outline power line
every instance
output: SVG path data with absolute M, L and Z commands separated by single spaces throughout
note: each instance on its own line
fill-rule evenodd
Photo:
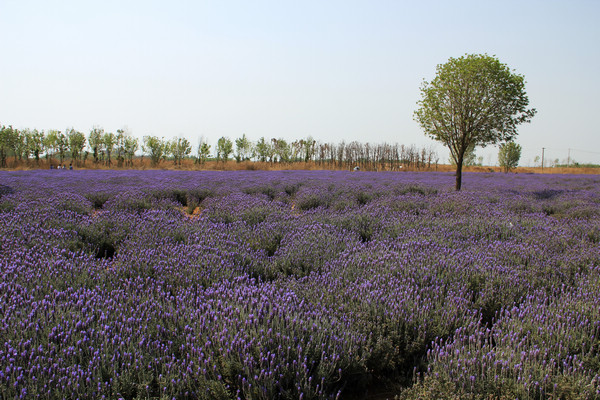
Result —
M 571 148 L 551 148 L 545 147 L 545 150 L 548 150 L 554 152 L 562 152 L 570 150 L 571 151 L 581 152 L 585 153 L 594 154 L 600 154 L 600 152 L 596 152 L 584 150 L 577 149 Z M 534 152 L 537 150 L 527 150 L 530 152 Z
M 573 151 L 586 153 L 591 154 L 600 154 L 600 152 L 596 152 L 584 150 L 582 150 L 570 148 L 569 150 Z

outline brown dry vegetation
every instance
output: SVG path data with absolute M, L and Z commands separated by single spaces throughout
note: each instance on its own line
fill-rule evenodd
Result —
M 341 167 L 335 164 L 328 163 L 308 162 L 276 163 L 247 161 L 237 162 L 232 160 L 227 162 L 208 161 L 203 164 L 197 164 L 192 160 L 183 160 L 181 166 L 175 165 L 170 161 L 164 161 L 153 167 L 149 159 L 140 157 L 134 160 L 133 165 L 120 167 L 114 161 L 110 166 L 103 163 L 94 163 L 93 161 L 79 162 L 73 166 L 77 169 L 99 169 L 103 170 L 114 169 L 135 169 L 144 170 L 148 169 L 165 170 L 215 170 L 226 171 L 249 170 L 271 170 L 275 171 L 284 170 L 347 170 L 352 169 L 345 166 Z M 512 171 L 518 173 L 571 174 L 600 174 L 600 168 L 582 167 L 547 167 L 543 168 L 537 167 L 518 167 Z M 55 166 L 59 163 L 55 161 L 49 162 L 41 159 L 38 164 L 34 160 L 20 161 L 10 160 L 8 168 L 3 170 L 22 170 L 49 169 L 51 164 Z M 455 166 L 439 164 L 431 167 L 392 169 L 396 171 L 426 171 L 455 172 Z M 463 168 L 463 172 L 503 172 L 502 168 L 497 166 L 470 166 Z M 380 168 L 376 171 L 389 171 L 389 168 L 384 169 Z

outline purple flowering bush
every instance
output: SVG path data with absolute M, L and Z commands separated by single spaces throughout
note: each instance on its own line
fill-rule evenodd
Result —
M 600 398 L 600 178 L 593 176 L 490 174 L 464 174 L 466 191 L 452 192 L 453 175 L 444 173 L 391 173 L 304 171 L 183 172 L 179 171 L 0 171 L 0 398 L 214 399 L 455 398 L 490 399 Z

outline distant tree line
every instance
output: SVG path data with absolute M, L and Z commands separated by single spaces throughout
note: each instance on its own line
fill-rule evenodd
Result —
M 413 145 L 408 146 L 395 143 L 391 144 L 385 143 L 373 144 L 354 141 L 347 143 L 343 141 L 339 143 L 317 141 L 310 137 L 293 141 L 287 141 L 282 138 L 273 138 L 269 140 L 264 137 L 255 142 L 250 141 L 245 135 L 235 140 L 235 151 L 233 141 L 226 137 L 222 137 L 217 141 L 216 152 L 216 161 L 221 162 L 226 162 L 232 154 L 236 162 L 247 161 L 256 161 L 270 163 L 282 163 L 287 164 L 299 162 L 307 163 L 312 162 L 322 167 L 351 168 L 357 167 L 372 170 L 393 170 L 403 168 L 428 168 L 437 167 L 440 158 L 434 148 L 418 148 Z M 210 146 L 202 140 L 199 145 L 197 159 L 200 163 L 205 162 L 210 151 Z
M 123 130 L 117 130 L 117 133 L 105 132 L 103 128 L 94 127 L 87 136 L 83 133 L 72 128 L 68 128 L 65 132 L 57 130 L 39 131 L 35 129 L 16 129 L 11 126 L 0 125 L 0 168 L 8 168 L 8 157 L 13 155 L 15 163 L 20 162 L 40 164 L 43 159 L 48 163 L 63 163 L 68 160 L 76 165 L 83 165 L 88 161 L 121 167 L 133 165 L 133 159 L 139 147 L 138 139 L 128 134 Z
M 433 147 L 384 143 L 373 144 L 354 141 L 334 143 L 317 141 L 311 137 L 290 141 L 280 138 L 260 138 L 256 142 L 249 140 L 245 134 L 234 140 L 227 137 L 219 138 L 213 152 L 206 140 L 201 139 L 194 155 L 189 140 L 181 137 L 169 140 L 157 136 L 145 135 L 141 141 L 126 130 L 120 129 L 115 133 L 106 131 L 100 127 L 93 127 L 87 135 L 73 128 L 62 131 L 58 130 L 16 129 L 11 126 L 0 125 L 0 168 L 8 168 L 10 158 L 14 159 L 14 164 L 48 164 L 69 162 L 79 167 L 90 163 L 112 167 L 134 167 L 134 159 L 148 157 L 153 167 L 169 161 L 178 166 L 185 160 L 191 160 L 200 167 L 210 160 L 223 164 L 233 160 L 237 162 L 259 162 L 275 164 L 312 163 L 324 168 L 331 168 L 376 170 L 421 169 L 438 168 L 439 156 Z

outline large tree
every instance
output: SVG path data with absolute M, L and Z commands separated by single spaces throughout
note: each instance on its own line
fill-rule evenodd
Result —
M 517 125 L 529 122 L 536 112 L 534 108 L 528 109 L 529 100 L 526 94 L 524 77 L 512 71 L 495 57 L 485 55 L 475 54 L 450 59 L 444 64 L 438 65 L 435 78 L 430 82 L 424 81 L 420 89 L 422 98 L 418 102 L 419 107 L 415 112 L 414 117 L 428 136 L 443 143 L 449 148 L 451 156 L 456 165 L 456 190 L 460 190 L 462 181 L 462 170 L 464 158 L 470 148 L 510 141 L 517 135 Z

